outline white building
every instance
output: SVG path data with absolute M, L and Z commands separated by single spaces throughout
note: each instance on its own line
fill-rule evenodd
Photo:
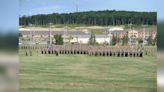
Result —
M 111 27 L 110 26 L 109 31 L 113 31 L 118 30 L 123 31 L 125 29 L 122 27 Z
M 75 35 L 71 37 L 73 38 L 69 41 L 72 43 L 76 43 L 87 44 L 89 43 L 90 35 Z M 110 44 L 110 37 L 105 35 L 95 35 L 96 42 L 99 44 L 107 43 Z
M 105 35 L 96 35 L 96 42 L 100 44 L 106 43 L 110 44 L 110 37 Z

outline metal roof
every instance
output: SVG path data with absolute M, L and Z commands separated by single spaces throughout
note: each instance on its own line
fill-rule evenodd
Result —
M 65 35 L 75 37 L 82 38 L 90 38 L 90 34 L 84 33 L 86 32 L 78 31 L 51 31 L 51 34 L 53 35 L 60 34 L 62 35 L 67 34 Z M 30 35 L 30 32 L 31 32 L 32 35 L 49 35 L 49 31 L 22 31 L 20 29 L 20 33 L 22 33 L 22 35 Z M 95 35 L 96 38 L 103 38 L 107 37 L 107 35 Z
M 86 33 L 81 31 L 51 31 L 51 34 L 54 35 L 58 34 L 65 35 L 63 34 L 70 35 L 86 35 Z M 49 35 L 49 31 L 20 31 L 21 34 L 22 32 L 22 35 L 30 35 L 30 32 L 31 32 L 32 35 Z

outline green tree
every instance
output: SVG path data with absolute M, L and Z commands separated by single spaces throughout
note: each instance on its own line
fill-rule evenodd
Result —
M 116 45 L 117 41 L 117 38 L 114 34 L 112 37 L 112 45 Z
M 127 45 L 129 40 L 128 37 L 128 31 L 124 36 L 122 40 L 122 45 Z
M 157 14 L 156 12 L 144 12 L 126 11 L 121 11 L 109 10 L 105 10 L 103 11 L 91 11 L 83 12 L 67 13 L 57 14 L 59 13 L 47 14 L 41 14 L 30 16 L 24 16 L 20 17 L 20 25 L 28 25 L 29 22 L 36 25 L 40 25 L 44 26 L 48 25 L 48 23 L 52 22 L 54 24 L 66 24 L 64 23 L 73 24 L 77 24 L 94 25 L 102 25 L 100 26 L 109 25 L 123 25 L 131 23 L 136 24 L 136 25 L 141 24 L 156 25 L 157 23 L 157 18 L 156 20 Z
M 148 44 L 148 45 L 152 45 L 153 43 L 152 35 L 150 35 L 147 40 Z
M 58 45 L 63 45 L 64 41 L 63 43 L 63 38 L 61 34 L 59 35 L 54 35 L 55 41 L 56 41 L 55 44 Z
M 96 43 L 95 33 L 92 32 L 94 31 L 91 31 L 91 35 L 89 41 L 90 46 L 91 45 L 95 45 Z

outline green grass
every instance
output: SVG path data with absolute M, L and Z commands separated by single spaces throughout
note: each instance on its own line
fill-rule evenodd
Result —
M 98 57 L 79 55 L 61 55 L 57 56 L 53 55 L 43 55 L 35 53 L 33 53 L 33 56 L 25 56 L 25 52 L 24 51 L 20 51 L 19 56 L 20 54 L 20 92 L 156 92 L 156 59 L 155 57 L 151 57 L 145 56 L 144 58 L 134 57 L 136 58 L 118 57 Z

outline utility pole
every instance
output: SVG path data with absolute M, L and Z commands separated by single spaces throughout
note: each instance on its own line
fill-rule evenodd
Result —
M 68 38 L 67 34 L 68 28 L 67 23 L 66 26 L 64 30 L 64 36 L 63 34 L 64 42 L 64 46 L 67 38 Z
M 143 29 L 142 40 L 143 38 L 142 48 L 144 48 L 145 35 L 146 26 L 148 25 L 143 25 Z
M 52 23 L 49 23 L 49 47 L 53 46 L 52 45 L 52 41 L 51 34 L 51 27 Z
M 107 33 L 108 29 L 108 26 L 106 24 L 105 33 L 105 41 L 104 41 L 106 45 L 107 41 L 107 37 L 108 33 L 107 35 L 108 31 Z
M 32 26 L 34 25 L 30 24 L 28 25 L 31 27 L 30 30 L 30 36 L 29 47 L 29 51 L 31 57 L 32 55 L 31 47 L 32 45 Z
M 112 42 L 113 38 L 112 40 L 113 36 L 110 30 L 110 28 L 112 26 L 108 26 L 108 35 L 110 39 L 109 44 L 112 45 Z
M 29 53 L 31 57 L 32 55 L 32 49 L 31 51 L 32 45 L 32 39 L 33 41 L 32 37 L 33 39 L 32 32 L 33 28 L 32 30 L 33 24 L 29 23 L 30 31 L 30 39 L 28 40 L 30 40 L 28 44 L 29 44 Z M 30 10 L 29 14 L 30 18 L 32 16 L 31 12 Z M 29 54 L 27 53 L 26 51 L 27 55 Z
M 132 33 L 132 37 L 128 37 L 130 38 L 130 44 L 132 47 L 132 43 L 133 31 Z M 129 27 L 130 25 L 130 31 L 132 31 L 132 27 L 131 29 L 132 23 L 128 24 Z
M 30 44 L 32 40 L 32 24 L 29 24 L 30 28 L 31 26 L 30 31 Z
M 134 34 L 134 28 L 133 26 L 132 33 L 132 47 L 133 49 L 136 43 L 136 36 Z

